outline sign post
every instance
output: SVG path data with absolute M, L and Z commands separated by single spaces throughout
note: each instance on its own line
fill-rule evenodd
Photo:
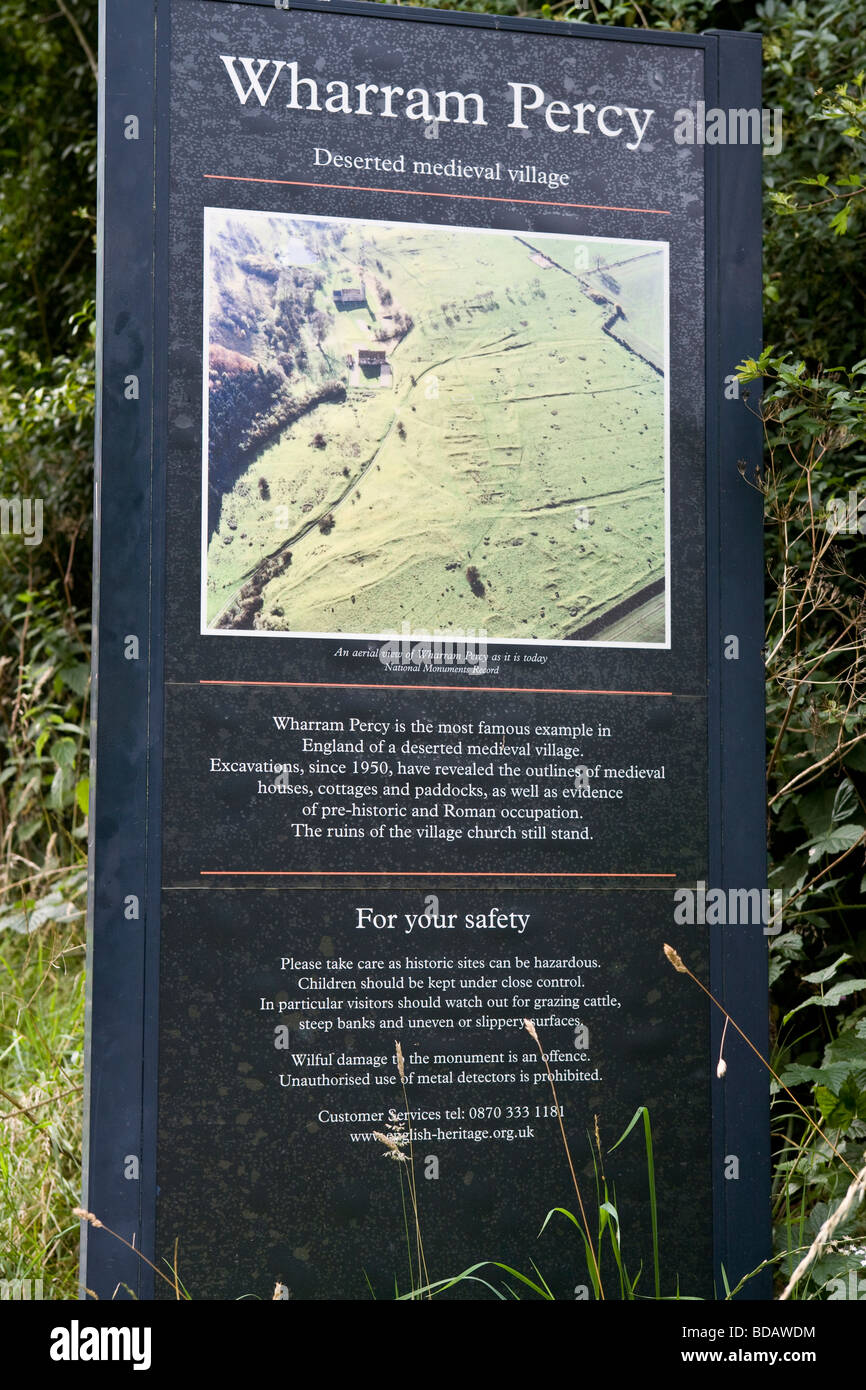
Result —
M 162 1269 L 172 1262 L 194 1298 L 348 1299 L 406 1294 L 488 1260 L 542 1273 L 558 1299 L 621 1298 L 620 1280 L 575 1261 L 575 1228 L 552 1208 L 579 1211 L 565 1141 L 589 1223 L 615 1190 L 623 1263 L 642 1294 L 716 1297 L 767 1256 L 769 1134 L 767 1073 L 703 992 L 665 959 L 668 942 L 762 1051 L 766 1046 L 766 941 L 780 926 L 764 886 L 760 431 L 733 374 L 760 347 L 760 41 L 755 35 L 654 33 L 347 2 L 105 1 L 102 32 L 96 797 L 92 826 L 86 1207 Z M 145 1261 L 101 1229 L 84 1229 L 82 1286 L 105 1298 L 122 1285 L 144 1299 L 173 1294 Z M 481 1285 L 458 1282 L 446 1297 L 478 1297 Z

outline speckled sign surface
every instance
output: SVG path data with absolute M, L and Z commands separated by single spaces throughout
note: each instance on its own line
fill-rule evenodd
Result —
M 700 896 L 709 878 L 704 147 L 675 139 L 679 113 L 706 99 L 705 44 L 617 40 L 589 24 L 518 30 L 370 6 L 362 12 L 179 0 L 170 6 L 167 312 L 162 890 L 159 941 L 155 1258 L 173 1258 L 193 1298 L 335 1300 L 390 1299 L 490 1260 L 543 1276 L 558 1300 L 595 1297 L 579 1231 L 556 1207 L 580 1214 L 562 1134 L 591 1220 L 605 1195 L 616 1208 L 627 1275 L 652 1292 L 653 1242 L 643 1121 L 614 1149 L 639 1107 L 651 1118 L 663 1293 L 707 1297 L 713 1290 L 710 1015 L 706 998 L 665 961 L 663 943 L 674 939 L 702 979 L 710 967 L 706 931 L 674 923 L 678 889 Z M 602 1275 L 610 1298 L 623 1294 L 606 1236 Z M 462 1281 L 442 1297 L 493 1298 L 487 1285 Z M 507 1276 L 493 1265 L 479 1272 L 501 1290 Z

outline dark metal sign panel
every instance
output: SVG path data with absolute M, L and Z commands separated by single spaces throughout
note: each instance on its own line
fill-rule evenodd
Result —
M 663 955 L 669 941 L 760 1046 L 764 1029 L 768 915 L 762 850 L 760 496 L 740 475 L 757 464 L 761 435 L 730 384 L 737 362 L 759 350 L 759 146 L 743 142 L 759 98 L 759 44 L 753 37 L 668 35 L 358 4 L 163 0 L 134 7 L 106 0 L 103 33 L 97 785 L 93 838 L 87 1207 L 163 1270 L 173 1261 L 194 1298 L 351 1299 L 406 1294 L 488 1259 L 543 1274 L 557 1299 L 623 1295 L 606 1235 L 599 1274 L 563 1215 L 537 1233 L 552 1207 L 579 1210 L 563 1136 L 591 1224 L 606 1193 L 618 1212 L 624 1263 L 639 1292 L 711 1297 L 766 1255 L 768 1134 L 766 1076 L 737 1036 L 723 1042 L 729 1080 L 717 1075 L 721 1014 Z M 82 1284 L 105 1298 L 121 1285 L 148 1299 L 172 1292 L 142 1259 L 101 1230 L 87 1230 Z M 651 1121 L 658 1222 L 654 1233 L 643 1122 L 610 1152 L 641 1106 Z M 739 137 L 707 141 L 706 109 L 738 117 Z M 481 1284 L 459 1283 L 446 1297 L 490 1297 Z

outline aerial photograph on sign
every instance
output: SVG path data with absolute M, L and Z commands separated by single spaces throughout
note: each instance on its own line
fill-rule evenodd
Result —
M 488 641 L 666 647 L 669 639 L 668 486 L 668 243 L 212 209 L 205 211 L 202 578 L 202 632 L 264 635 L 391 637 L 395 632 L 484 633 Z

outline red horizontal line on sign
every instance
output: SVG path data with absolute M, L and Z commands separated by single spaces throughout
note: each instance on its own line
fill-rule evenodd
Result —
M 552 200 L 517 198 L 492 195 L 477 195 L 446 192 L 367 186 L 344 185 L 318 182 L 233 175 L 205 174 L 206 179 L 250 182 L 351 191 L 364 191 L 411 196 L 420 196 L 526 204 L 533 204 L 590 210 L 619 211 L 671 216 L 670 210 L 589 204 Z
M 198 684 L 209 685 L 321 688 L 388 690 L 394 689 L 428 691 L 448 690 L 505 693 L 528 693 L 582 695 L 599 695 L 672 696 L 672 691 L 597 690 L 591 689 L 474 686 L 445 684 L 439 685 L 388 683 L 354 683 L 286 681 L 224 680 L 200 680 Z
M 661 878 L 671 879 L 676 877 L 676 873 L 615 873 L 561 872 L 470 871 L 442 871 L 433 869 L 426 871 L 406 871 L 398 870 L 376 871 L 353 870 L 341 871 L 327 871 L 311 870 L 301 871 L 257 870 L 206 870 L 200 871 L 200 876 L 314 876 L 319 877 L 342 876 L 360 877 L 371 876 L 404 877 L 481 877 L 538 878 L 542 877 Z

